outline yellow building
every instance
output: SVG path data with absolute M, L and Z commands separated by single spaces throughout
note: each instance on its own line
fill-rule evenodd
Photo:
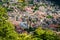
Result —
M 24 2 L 26 0 L 18 0 L 18 2 Z

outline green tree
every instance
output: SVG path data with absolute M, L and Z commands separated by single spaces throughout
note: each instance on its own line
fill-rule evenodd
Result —
M 15 31 L 15 29 L 13 25 L 7 20 L 8 18 L 6 9 L 1 6 L 0 7 L 0 40 L 18 40 L 18 35 Z
M 49 15 L 45 18 L 52 18 L 54 17 Z
M 27 6 L 26 2 L 22 2 L 20 3 L 19 3 L 17 8 L 18 8 L 22 11 L 24 11 L 25 6 Z
M 2 2 L 8 2 L 8 0 L 2 0 Z
M 39 27 L 39 28 L 35 30 L 34 37 L 39 38 L 43 40 L 60 40 L 60 39 L 57 35 L 56 33 L 51 30 L 45 29 L 47 30 L 43 30 L 43 29 Z

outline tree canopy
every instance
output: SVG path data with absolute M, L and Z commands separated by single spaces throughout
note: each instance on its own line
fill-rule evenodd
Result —
M 18 36 L 16 32 L 15 31 L 14 26 L 7 20 L 8 18 L 7 12 L 5 8 L 1 6 L 0 7 L 0 40 L 17 40 L 17 36 Z

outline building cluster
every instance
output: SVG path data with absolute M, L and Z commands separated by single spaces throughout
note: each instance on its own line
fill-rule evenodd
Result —
M 18 29 L 19 29 L 19 27 L 23 29 L 29 29 L 29 27 L 35 28 L 40 27 L 42 27 L 44 29 L 48 28 L 49 29 L 56 30 L 60 25 L 60 11 L 59 6 L 55 5 L 52 3 L 45 0 L 29 0 L 28 2 L 32 2 L 33 1 L 33 2 L 32 6 L 30 3 L 29 5 L 24 7 L 24 11 L 22 11 L 17 7 L 13 7 L 14 10 L 9 12 L 8 13 L 9 19 L 7 20 L 10 20 L 17 28 Z M 11 0 L 15 2 L 17 0 Z M 35 9 L 38 8 L 37 10 Z M 20 31 L 21 31 L 21 30 L 17 30 Z

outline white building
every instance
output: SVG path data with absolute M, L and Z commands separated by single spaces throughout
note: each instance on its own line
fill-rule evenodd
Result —
M 17 0 L 9 0 L 10 3 L 17 3 L 19 1 Z

